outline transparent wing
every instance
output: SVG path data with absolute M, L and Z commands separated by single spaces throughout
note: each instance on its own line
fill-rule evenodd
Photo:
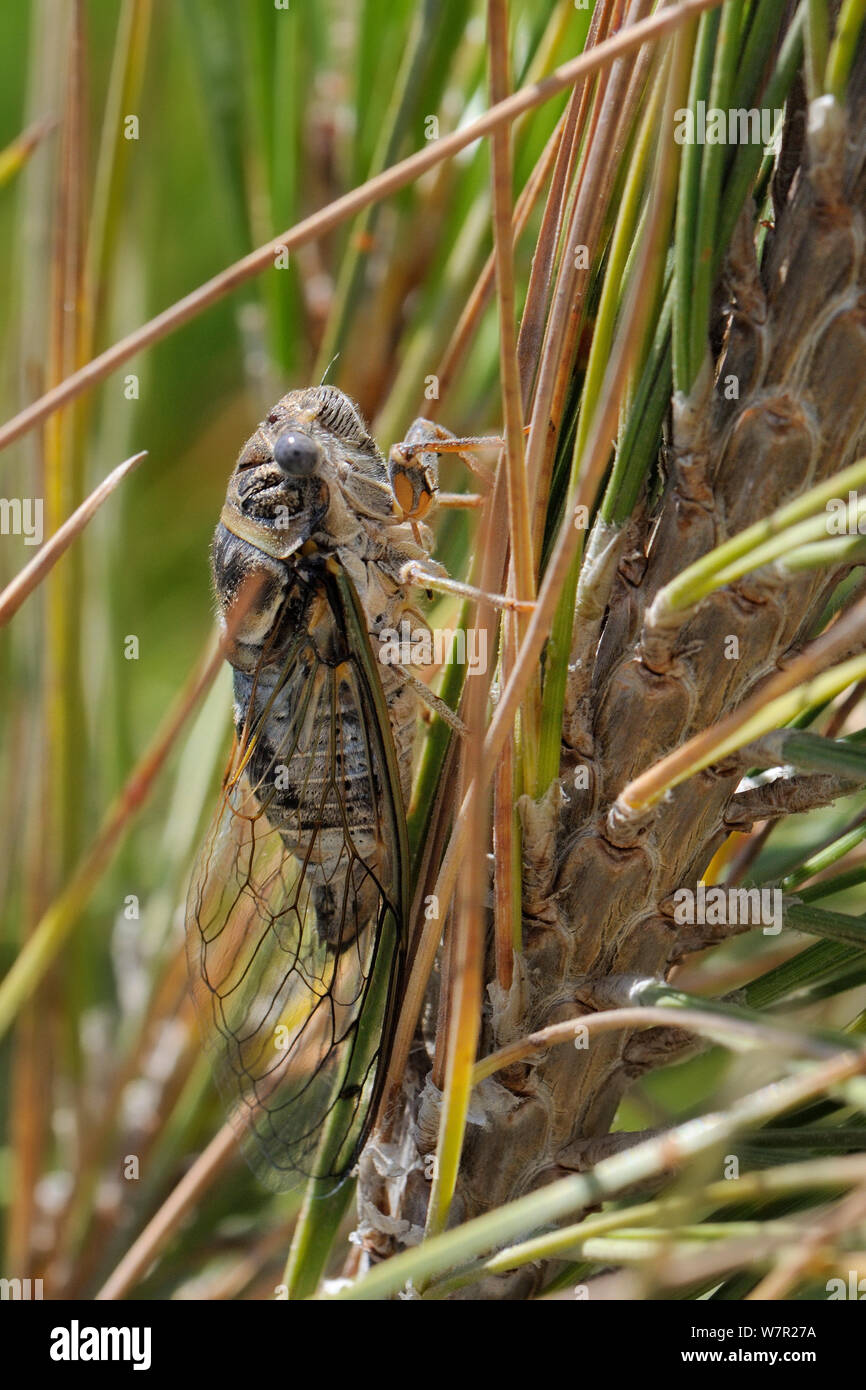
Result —
M 380 1095 L 404 964 L 407 860 L 405 820 L 387 711 L 357 596 L 346 575 L 325 573 L 314 638 L 298 633 L 278 677 L 258 700 L 257 713 L 236 749 L 225 789 L 193 876 L 187 907 L 187 947 L 193 995 L 217 1078 L 245 1153 L 260 1178 L 273 1189 L 288 1187 L 299 1174 L 338 1182 L 350 1171 L 365 1140 Z

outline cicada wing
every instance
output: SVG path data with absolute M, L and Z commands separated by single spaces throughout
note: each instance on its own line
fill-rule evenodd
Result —
M 194 872 L 187 907 L 187 945 L 193 996 L 217 1078 L 244 1151 L 258 1176 L 273 1189 L 286 1188 L 300 1175 L 340 1181 L 352 1167 L 369 1130 L 381 1090 L 405 957 L 406 855 L 405 820 L 387 711 L 356 594 L 345 576 L 326 576 L 326 618 L 319 620 L 318 641 L 296 640 L 269 702 L 238 747 L 226 787 Z M 334 664 L 321 661 L 322 620 L 334 624 Z M 280 794 L 280 777 L 290 789 Z

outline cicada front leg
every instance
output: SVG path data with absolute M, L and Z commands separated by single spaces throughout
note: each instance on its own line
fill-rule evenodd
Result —
M 503 440 L 497 436 L 459 437 L 430 420 L 419 418 L 412 425 L 405 438 L 390 449 L 387 466 L 395 514 L 401 521 L 410 523 L 417 547 L 415 555 L 409 547 L 391 546 L 390 573 L 404 591 L 410 587 L 453 594 L 478 601 L 486 601 L 498 608 L 523 609 L 534 605 L 511 597 L 487 593 L 473 585 L 451 579 L 443 567 L 430 557 L 430 535 L 423 521 L 436 506 L 448 505 L 473 507 L 484 506 L 496 476 L 473 456 L 475 451 L 486 448 L 503 449 Z M 438 455 L 442 453 L 457 453 L 483 482 L 485 495 L 456 495 L 444 498 L 439 491 Z M 442 718 L 459 735 L 466 736 L 467 730 L 459 715 L 430 690 L 404 663 L 389 659 L 398 678 L 413 690 L 430 711 Z
M 490 448 L 503 449 L 504 442 L 500 436 L 456 436 L 439 424 L 419 416 L 411 426 L 404 440 L 392 446 L 388 461 L 388 472 L 396 508 L 412 525 L 416 539 L 420 539 L 417 524 L 436 505 L 476 507 L 484 504 L 485 498 L 474 494 L 448 494 L 447 499 L 439 492 L 438 456 L 443 453 L 457 453 L 489 492 L 495 480 L 495 474 L 474 457 L 475 451 Z M 494 607 L 524 610 L 534 608 L 533 602 L 484 592 L 475 586 L 457 581 L 416 561 L 404 565 L 400 578 L 404 583 L 491 603 Z
M 457 453 L 475 475 L 479 477 L 488 492 L 495 479 L 494 473 L 473 456 L 474 451 L 486 448 L 502 448 L 503 440 L 497 436 L 457 437 L 442 426 L 420 416 L 411 426 L 404 440 L 392 446 L 388 461 L 388 473 L 396 504 L 404 518 L 414 523 L 423 518 L 434 503 L 442 504 L 438 483 L 438 456 L 443 453 Z M 480 499 L 471 494 L 463 505 L 477 506 Z M 449 505 L 461 505 L 461 494 L 449 498 Z

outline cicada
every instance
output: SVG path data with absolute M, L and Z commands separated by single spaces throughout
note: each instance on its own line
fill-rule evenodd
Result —
M 193 875 L 188 901 L 187 944 L 193 995 L 217 1078 L 241 1144 L 255 1171 L 272 1189 L 287 1187 L 299 1174 L 337 1184 L 351 1171 L 367 1136 L 379 1102 L 406 963 L 409 877 L 406 820 L 417 709 L 417 686 L 400 667 L 380 661 L 379 639 L 411 610 L 404 574 L 414 564 L 433 574 L 430 533 L 420 518 L 436 493 L 435 451 L 407 449 L 385 461 L 353 402 L 333 386 L 290 392 L 273 408 L 243 448 L 233 471 L 212 549 L 212 571 L 234 682 L 235 745 L 219 803 Z M 254 597 L 244 608 L 243 591 L 255 580 Z

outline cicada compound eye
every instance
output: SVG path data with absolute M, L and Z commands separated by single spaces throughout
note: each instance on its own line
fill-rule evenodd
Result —
M 273 446 L 273 454 L 275 462 L 284 473 L 294 476 L 310 476 L 315 470 L 320 458 L 320 450 L 318 445 L 310 436 L 299 431 L 289 430 L 280 435 Z

